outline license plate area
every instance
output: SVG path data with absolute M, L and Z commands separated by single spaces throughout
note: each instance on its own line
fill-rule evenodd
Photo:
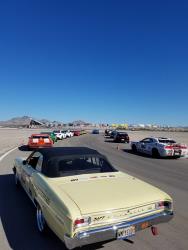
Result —
M 117 239 L 122 239 L 133 236 L 134 234 L 135 236 L 135 226 L 128 226 L 130 227 L 122 228 L 117 230 Z

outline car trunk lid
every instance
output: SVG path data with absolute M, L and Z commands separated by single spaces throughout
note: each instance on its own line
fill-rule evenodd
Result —
M 140 206 L 144 204 L 150 204 L 156 201 L 164 199 L 164 193 L 158 189 L 146 183 L 131 176 L 125 174 L 115 173 L 104 173 L 106 174 L 101 174 L 77 176 L 65 178 L 64 181 L 61 181 L 57 184 L 59 191 L 65 192 L 76 204 L 79 208 L 82 214 L 88 214 L 104 212 L 104 211 L 119 210 L 127 208 L 131 208 L 136 206 Z

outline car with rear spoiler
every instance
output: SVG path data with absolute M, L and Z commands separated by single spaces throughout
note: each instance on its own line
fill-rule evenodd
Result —
M 53 145 L 53 141 L 50 136 L 49 134 L 33 134 L 29 137 L 28 144 L 28 148 L 30 149 L 34 149 L 42 147 L 52 147 Z
M 133 152 L 139 152 L 143 153 L 148 154 L 156 158 L 159 157 L 174 157 L 178 158 L 179 157 L 183 157 L 188 155 L 188 148 L 186 144 L 178 143 L 174 140 L 169 138 L 161 137 L 147 137 L 140 141 L 135 141 L 131 142 L 131 147 Z
M 110 240 L 119 240 L 126 239 L 135 235 L 139 231 L 150 228 L 153 235 L 157 235 L 157 225 L 163 223 L 170 221 L 173 217 L 173 202 L 171 197 L 161 190 L 128 174 L 122 172 L 113 167 L 106 157 L 95 150 L 84 147 L 54 147 L 52 148 L 42 148 L 32 152 L 28 158 L 16 158 L 14 164 L 13 170 L 15 178 L 15 183 L 17 187 L 22 186 L 32 201 L 36 209 L 36 224 L 40 233 L 45 233 L 50 228 L 64 243 L 68 250 L 98 242 Z
M 74 133 L 70 130 L 65 130 L 64 132 L 66 133 L 66 137 L 69 138 L 74 136 Z

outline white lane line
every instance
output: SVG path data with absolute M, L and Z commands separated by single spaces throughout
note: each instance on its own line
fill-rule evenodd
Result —
M 13 151 L 17 149 L 19 147 L 16 147 L 12 149 L 3 154 L 0 158 L 0 162 L 9 154 Z

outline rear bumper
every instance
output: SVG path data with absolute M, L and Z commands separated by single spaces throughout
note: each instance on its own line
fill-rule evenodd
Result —
M 127 222 L 124 222 L 116 224 L 110 226 L 102 227 L 85 231 L 80 232 L 73 238 L 67 237 L 69 236 L 64 236 L 64 240 L 65 244 L 68 249 L 71 249 L 82 246 L 98 242 L 103 242 L 103 241 L 116 239 L 117 231 L 117 229 L 124 228 L 131 226 L 135 226 L 135 231 L 139 231 L 143 229 L 142 226 L 144 222 L 148 222 L 148 227 L 162 223 L 170 221 L 173 217 L 173 212 L 164 212 L 162 213 L 161 213 L 135 220 Z
M 183 150 L 176 150 L 178 151 L 172 150 L 164 150 L 160 152 L 160 156 L 163 157 L 174 157 L 178 158 L 186 156 L 185 155 L 185 153 L 181 151 Z

